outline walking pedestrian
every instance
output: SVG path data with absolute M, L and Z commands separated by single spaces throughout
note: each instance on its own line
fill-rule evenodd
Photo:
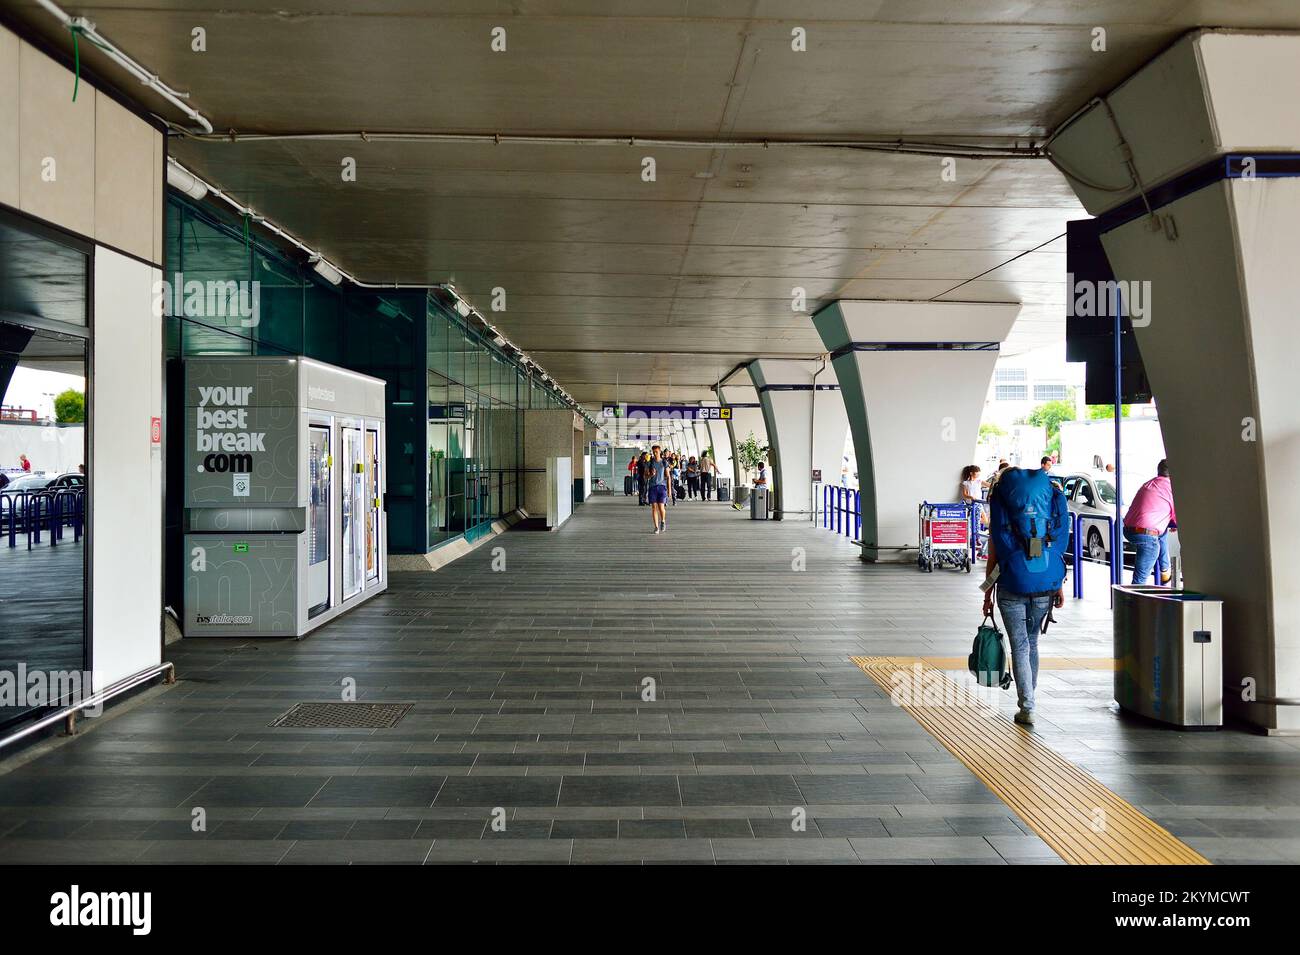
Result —
M 687 489 L 688 497 L 693 500 L 697 498 L 700 494 L 701 486 L 701 476 L 699 463 L 695 456 L 692 456 L 688 459 L 686 471 Z
M 702 500 L 711 500 L 716 483 L 716 474 L 718 470 L 710 452 L 706 451 L 701 454 L 700 463 L 702 496 Z
M 651 459 L 651 454 L 643 451 L 638 465 L 637 472 L 638 504 L 643 506 L 648 504 L 648 493 Z
M 1065 575 L 1064 553 L 1069 537 L 1069 511 L 1062 491 L 1050 482 L 1045 471 L 1004 468 L 989 495 L 990 525 L 983 604 L 984 615 L 991 618 L 995 597 L 1008 635 L 1019 708 L 1014 721 L 1027 726 L 1035 723 L 1035 692 L 1039 665 L 1038 638 L 1052 609 L 1064 606 L 1063 582 Z
M 666 504 L 670 491 L 669 485 L 671 480 L 669 463 L 661 454 L 661 448 L 655 444 L 651 450 L 651 458 L 649 465 L 648 493 L 655 535 L 666 532 Z

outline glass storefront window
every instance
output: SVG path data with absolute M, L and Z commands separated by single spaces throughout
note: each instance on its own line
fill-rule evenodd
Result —
M 430 544 L 480 528 L 517 508 L 523 420 L 519 401 L 527 396 L 527 378 L 494 345 L 431 297 L 428 310 L 429 376 L 429 512 Z
M 48 703 L 65 705 L 90 694 L 87 630 L 89 527 L 86 424 L 93 395 L 87 388 L 87 359 L 90 343 L 87 321 L 88 251 L 65 244 L 36 223 L 0 212 L 0 352 L 0 672 L 13 680 L 23 667 L 31 677 L 44 677 L 49 696 L 20 694 L 0 709 L 0 727 L 24 717 Z

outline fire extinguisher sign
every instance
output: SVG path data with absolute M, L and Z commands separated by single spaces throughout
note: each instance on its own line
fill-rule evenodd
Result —
M 161 445 L 161 418 L 157 416 L 151 417 L 150 432 L 150 440 L 153 445 Z

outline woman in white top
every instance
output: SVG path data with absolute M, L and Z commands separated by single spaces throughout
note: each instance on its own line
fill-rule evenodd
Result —
M 979 502 L 983 496 L 984 488 L 979 478 L 981 468 L 975 465 L 970 465 L 963 468 L 959 488 L 959 499 L 962 503 L 974 505 L 979 512 L 981 526 L 987 524 L 987 511 Z

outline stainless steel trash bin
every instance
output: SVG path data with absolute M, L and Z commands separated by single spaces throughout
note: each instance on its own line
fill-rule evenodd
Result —
M 1222 725 L 1222 659 L 1223 641 L 1221 600 L 1197 592 L 1152 586 L 1115 586 L 1113 611 L 1115 668 L 1114 696 L 1122 709 L 1179 727 L 1218 727 Z
M 750 496 L 750 517 L 754 520 L 769 520 L 769 488 L 765 486 L 757 486 L 752 489 Z

